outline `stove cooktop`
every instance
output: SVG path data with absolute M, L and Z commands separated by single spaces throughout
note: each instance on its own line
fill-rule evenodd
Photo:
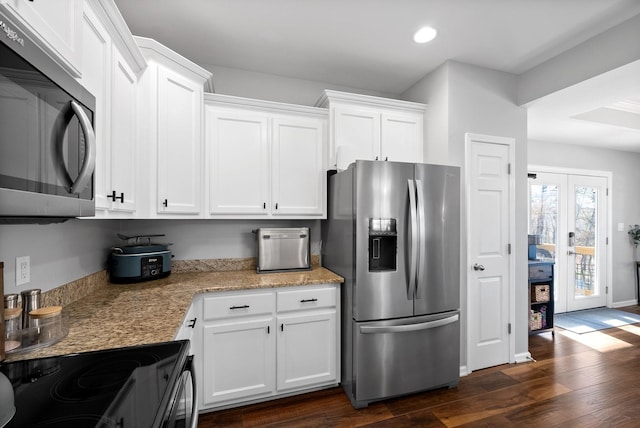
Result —
M 47 427 L 83 428 L 88 427 L 151 427 L 163 416 L 158 414 L 165 411 L 174 385 L 179 377 L 188 352 L 188 341 L 176 341 L 156 344 L 29 360 L 0 364 L 0 372 L 10 380 L 14 391 L 16 413 L 6 428 Z

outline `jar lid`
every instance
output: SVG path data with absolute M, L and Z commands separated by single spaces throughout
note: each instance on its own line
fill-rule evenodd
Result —
M 4 320 L 10 320 L 16 318 L 20 316 L 22 312 L 22 308 L 5 308 L 4 311 Z
M 44 307 L 30 311 L 29 315 L 34 318 L 47 318 L 55 316 L 61 313 L 63 307 L 59 306 L 51 306 L 47 307 Z

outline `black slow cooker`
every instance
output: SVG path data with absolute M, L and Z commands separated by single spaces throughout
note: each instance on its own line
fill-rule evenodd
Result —
M 164 236 L 163 234 L 149 235 L 127 236 L 118 234 L 119 238 L 127 242 L 127 245 L 112 247 L 108 262 L 110 281 L 113 283 L 134 283 L 167 277 L 171 272 L 171 260 L 172 256 L 171 252 L 168 248 L 169 244 L 151 243 L 152 238 Z

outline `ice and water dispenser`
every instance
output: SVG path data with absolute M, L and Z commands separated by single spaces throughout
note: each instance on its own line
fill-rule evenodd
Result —
M 396 219 L 390 218 L 371 218 L 369 221 L 369 272 L 384 271 L 392 271 L 396 270 L 397 257 L 397 234 Z

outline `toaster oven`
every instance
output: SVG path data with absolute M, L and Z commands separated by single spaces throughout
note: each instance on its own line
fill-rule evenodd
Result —
M 299 270 L 311 270 L 310 251 L 310 230 L 307 226 L 300 228 L 260 228 L 255 231 L 256 235 L 257 249 L 257 273 L 275 272 Z

